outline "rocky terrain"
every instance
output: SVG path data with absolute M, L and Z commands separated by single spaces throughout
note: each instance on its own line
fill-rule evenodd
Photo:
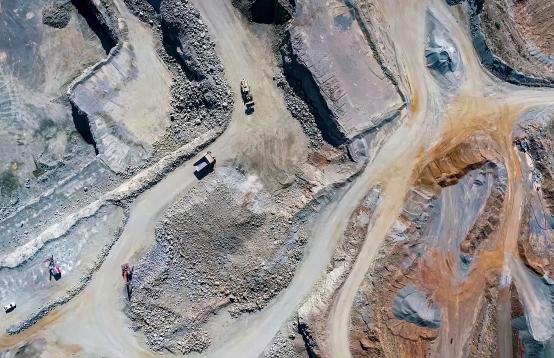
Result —
M 56 0 L 19 2 L 10 0 L 0 5 L 0 159 L 0 305 L 18 304 L 0 320 L 0 357 L 79 356 L 126 357 L 175 356 L 240 357 L 546 357 L 554 355 L 554 249 L 552 239 L 554 207 L 553 6 L 546 0 L 334 0 L 323 3 L 315 0 Z M 203 172 L 197 169 L 207 151 L 216 159 Z M 239 84 L 246 78 L 255 104 L 250 105 Z

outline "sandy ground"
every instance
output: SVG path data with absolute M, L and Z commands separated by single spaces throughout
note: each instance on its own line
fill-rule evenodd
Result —
M 193 1 L 205 20 L 212 35 L 216 42 L 216 50 L 223 63 L 227 79 L 235 92 L 235 104 L 232 123 L 222 139 L 221 149 L 228 145 L 225 149 L 235 160 L 258 174 L 267 186 L 273 187 L 288 182 L 295 164 L 304 159 L 306 154 L 307 140 L 303 133 L 300 125 L 294 120 L 286 108 L 281 90 L 272 79 L 277 70 L 275 60 L 269 47 L 249 29 L 239 13 L 227 2 L 210 0 L 208 1 Z M 239 83 L 243 78 L 248 80 L 256 104 L 254 113 L 246 117 L 239 91 Z

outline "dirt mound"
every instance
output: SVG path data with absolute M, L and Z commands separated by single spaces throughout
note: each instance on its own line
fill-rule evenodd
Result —
M 157 350 L 167 349 L 184 353 L 203 350 L 208 343 L 198 347 L 190 347 L 188 334 L 200 335 L 203 331 L 201 327 L 209 316 L 225 307 L 234 316 L 260 309 L 285 286 L 292 277 L 294 268 L 301 255 L 299 239 L 288 234 L 291 221 L 278 207 L 255 177 L 248 178 L 232 169 L 219 168 L 214 176 L 204 179 L 207 191 L 200 186 L 193 187 L 184 194 L 183 198 L 169 208 L 156 229 L 157 245 L 136 266 L 134 276 L 136 288 L 131 300 L 130 313 L 136 328 L 143 329 L 151 346 Z

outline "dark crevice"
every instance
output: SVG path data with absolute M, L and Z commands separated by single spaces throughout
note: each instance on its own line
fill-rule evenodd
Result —
M 312 333 L 307 324 L 303 323 L 300 319 L 297 318 L 298 333 L 302 336 L 307 354 L 309 358 L 317 358 L 321 356 L 317 352 L 318 350 L 317 344 L 312 335 Z
M 232 0 L 233 5 L 249 19 L 249 20 L 257 23 L 282 25 L 289 21 L 292 18 L 296 4 L 296 0 Z
M 95 154 L 98 155 L 99 151 L 96 143 L 92 134 L 88 118 L 86 114 L 79 109 L 71 101 L 72 115 L 73 121 L 76 129 L 85 141 L 87 143 L 93 146 L 95 151 Z
M 147 1 L 154 9 L 156 13 L 158 13 L 160 12 L 161 0 L 147 0 Z
M 108 54 L 112 48 L 116 46 L 117 39 L 103 19 L 102 15 L 91 0 L 71 0 L 71 2 L 75 7 L 80 15 L 85 19 L 90 28 L 96 35 L 100 41 L 104 51 Z
M 252 21 L 259 23 L 270 24 L 282 24 L 286 22 L 290 19 L 290 15 L 287 11 L 278 0 L 257 0 L 252 4 L 251 11 Z

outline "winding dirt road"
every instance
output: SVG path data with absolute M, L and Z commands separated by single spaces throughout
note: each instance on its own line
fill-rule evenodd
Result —
M 378 248 L 401 211 L 405 195 L 413 181 L 414 173 L 432 157 L 434 149 L 441 141 L 451 147 L 477 131 L 487 132 L 501 144 L 507 158 L 511 158 L 510 174 L 518 170 L 518 160 L 511 145 L 511 124 L 525 109 L 553 102 L 554 94 L 550 91 L 522 89 L 499 83 L 482 70 L 465 29 L 458 23 L 442 0 L 383 0 L 376 3 L 386 19 L 403 74 L 403 87 L 408 89 L 409 106 L 402 114 L 403 125 L 386 142 L 376 157 L 356 180 L 342 191 L 335 201 L 322 211 L 314 225 L 314 234 L 304 259 L 290 285 L 263 311 L 230 322 L 224 312 L 218 315 L 207 325 L 215 340 L 205 355 L 216 357 L 257 357 L 296 310 L 325 271 L 337 241 L 342 234 L 352 212 L 371 187 L 380 182 L 384 183 L 384 200 L 377 213 L 377 218 L 348 277 L 334 302 L 329 323 L 329 346 L 333 357 L 350 357 L 348 336 L 350 313 L 354 298 Z M 123 312 L 124 305 L 120 271 L 120 263 L 134 260 L 147 250 L 154 241 L 154 226 L 166 207 L 176 200 L 194 180 L 191 163 L 198 158 L 193 158 L 139 197 L 131 207 L 129 220 L 122 235 L 87 288 L 68 304 L 54 311 L 30 330 L 17 337 L 0 337 L 0 346 L 39 336 L 47 338 L 50 356 L 79 351 L 95 356 L 136 357 L 154 355 L 144 347 L 141 337 L 133 333 Z M 270 50 L 244 21 L 228 1 L 210 0 L 194 0 L 215 38 L 218 52 L 223 61 L 229 83 L 235 87 L 243 76 L 251 82 L 256 101 L 256 112 L 249 117 L 244 114 L 241 101 L 237 93 L 232 122 L 227 131 L 209 148 L 221 162 L 239 161 L 258 173 L 266 185 L 272 185 L 272 180 L 285 181 L 291 167 L 305 157 L 307 141 L 298 123 L 293 120 L 286 108 L 281 92 L 272 80 L 276 67 Z M 425 14 L 429 10 L 448 28 L 460 51 L 464 66 L 463 81 L 457 94 L 444 94 L 426 68 L 424 60 Z M 518 221 L 521 198 L 517 193 L 517 176 L 510 175 L 510 208 L 513 214 L 508 224 L 510 229 Z M 441 353 L 448 356 L 461 351 L 455 346 L 445 348 Z

